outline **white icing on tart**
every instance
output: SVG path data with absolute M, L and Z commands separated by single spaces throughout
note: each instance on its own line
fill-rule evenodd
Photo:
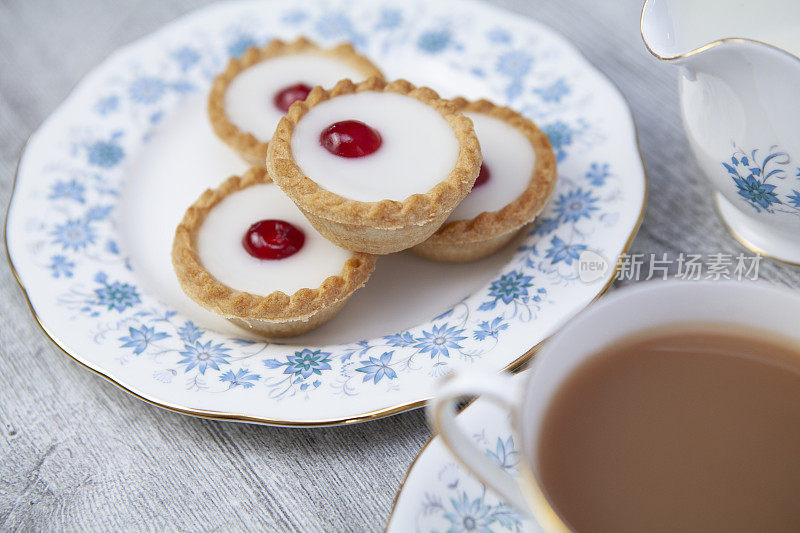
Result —
M 299 121 L 292 135 L 291 148 L 295 161 L 305 175 L 327 190 L 349 199 L 366 202 L 375 202 L 385 199 L 401 201 L 414 194 L 427 192 L 438 183 L 446 179 L 456 164 L 459 148 L 455 132 L 445 118 L 433 108 L 410 96 L 389 92 L 364 91 L 360 93 L 338 96 L 313 107 Z M 357 158 L 344 158 L 328 152 L 320 143 L 320 133 L 332 124 L 346 120 L 361 121 L 377 131 L 382 137 L 381 147 L 370 155 Z
M 466 116 L 472 120 L 482 151 L 484 163 L 489 170 L 491 176 L 487 182 L 474 188 L 456 208 L 447 221 L 470 220 L 477 217 L 480 213 L 498 211 L 518 198 L 528 188 L 535 166 L 535 151 L 530 141 L 523 133 L 503 120 L 483 113 L 473 112 L 463 112 Z
M 327 277 L 341 274 L 345 263 L 353 254 L 335 245 L 324 238 L 316 231 L 289 198 L 274 184 L 260 184 L 232 193 L 211 209 L 198 232 L 197 243 L 200 262 L 218 280 L 229 287 L 256 295 L 266 296 L 277 290 L 289 295 L 303 288 L 318 288 Z M 290 223 L 305 234 L 305 243 L 298 252 L 282 259 L 264 260 L 253 257 L 243 247 L 242 240 L 249 227 L 256 222 L 266 219 L 279 219 Z
M 267 141 L 273 134 L 278 122 L 284 113 L 274 105 L 274 96 L 287 87 L 301 83 L 312 88 L 317 85 L 328 87 L 333 86 L 339 79 L 348 78 L 357 81 L 365 77 L 363 73 L 354 67 L 335 58 L 313 53 L 302 53 L 275 57 L 259 62 L 239 73 L 231 82 L 225 94 L 225 110 L 229 120 L 241 130 L 252 134 L 260 140 Z

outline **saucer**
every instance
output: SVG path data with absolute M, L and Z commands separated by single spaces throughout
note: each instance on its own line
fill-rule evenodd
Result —
M 543 531 L 533 518 L 524 516 L 474 477 L 451 454 L 438 436 L 428 441 L 414 460 L 396 497 L 386 530 L 390 533 L 410 531 L 423 532 L 448 531 L 494 531 L 498 532 Z M 488 456 L 515 478 L 518 474 L 518 447 L 513 436 L 508 415 L 493 403 L 479 398 L 460 413 L 457 421 Z M 513 379 L 517 384 L 527 372 L 523 372 Z
M 613 280 L 616 261 L 626 251 L 641 222 L 647 184 L 630 111 L 621 94 L 562 37 L 541 24 L 478 2 L 311 0 L 302 4 L 282 0 L 227 2 L 205 7 L 118 51 L 91 72 L 30 139 L 20 161 L 6 228 L 8 255 L 37 320 L 57 345 L 78 362 L 146 401 L 182 413 L 210 418 L 289 426 L 322 426 L 369 420 L 421 406 L 432 394 L 438 376 L 469 366 L 488 372 L 517 368 L 530 358 L 536 346 L 603 292 Z M 319 329 L 281 344 L 262 342 L 195 304 L 182 293 L 169 261 L 173 233 L 185 209 L 203 192 L 248 166 L 214 136 L 204 110 L 211 81 L 232 56 L 277 37 L 291 41 L 302 34 L 325 46 L 349 40 L 389 76 L 436 88 L 445 97 L 486 98 L 515 109 L 534 120 L 550 138 L 559 163 L 559 184 L 538 223 L 497 254 L 475 263 L 447 266 L 404 253 L 382 257 L 372 277 L 335 319 Z M 593 257 L 592 277 L 579 275 L 580 255 Z

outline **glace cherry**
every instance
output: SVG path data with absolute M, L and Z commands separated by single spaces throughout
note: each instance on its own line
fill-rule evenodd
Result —
M 333 123 L 320 134 L 320 144 L 331 153 L 338 156 L 348 158 L 355 158 L 367 156 L 377 151 L 382 143 L 381 135 L 374 129 L 362 122 L 355 120 L 347 120 Z
M 270 219 L 257 222 L 250 226 L 242 239 L 242 243 L 245 249 L 250 255 L 259 259 L 281 259 L 293 255 L 301 249 L 305 240 L 305 234 L 290 223 L 280 220 L 274 220 Z
M 491 174 L 488 168 L 485 163 L 482 163 L 480 169 L 479 174 L 473 186 L 473 189 L 482 185 L 489 181 Z
M 284 113 L 288 112 L 289 107 L 296 101 L 300 101 L 305 100 L 312 89 L 307 84 L 299 83 L 285 88 L 276 94 L 273 101 L 275 106 Z

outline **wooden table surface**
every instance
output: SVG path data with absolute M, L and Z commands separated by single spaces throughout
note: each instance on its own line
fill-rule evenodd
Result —
M 50 342 L 36 324 L 5 260 L 0 269 L 3 310 L 0 314 L 0 530 L 244 530 L 372 531 L 384 528 L 397 490 L 412 460 L 430 435 L 421 410 L 358 426 L 323 429 L 284 429 L 200 420 L 168 412 L 142 402 L 77 365 Z M 540 20 L 566 35 L 619 86 L 633 107 L 650 181 L 649 208 L 632 250 L 638 253 L 739 253 L 742 249 L 729 237 L 714 214 L 709 193 L 685 141 L 678 112 L 675 69 L 650 57 L 639 38 L 640 0 L 597 1 L 593 0 L 496 0 L 496 4 Z M 0 203 L 8 203 L 16 164 L 24 141 L 57 106 L 84 74 L 118 47 L 207 2 L 188 0 L 143 0 L 51 2 L 0 1 Z M 800 270 L 765 260 L 760 265 L 760 278 L 795 288 L 800 285 Z

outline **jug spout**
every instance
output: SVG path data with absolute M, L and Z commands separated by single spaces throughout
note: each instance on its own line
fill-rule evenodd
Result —
M 771 45 L 800 59 L 800 0 L 646 0 L 642 10 L 641 23 L 642 38 L 650 52 L 660 59 L 671 60 L 683 59 L 725 42 L 754 42 Z

